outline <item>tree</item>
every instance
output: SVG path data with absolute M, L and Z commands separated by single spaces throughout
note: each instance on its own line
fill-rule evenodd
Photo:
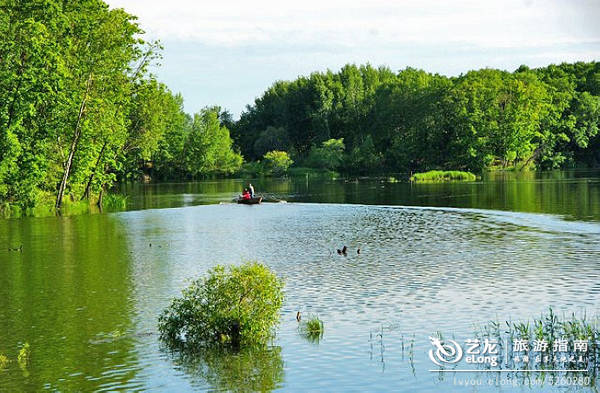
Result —
M 307 159 L 307 165 L 311 167 L 334 170 L 340 167 L 342 164 L 344 156 L 345 146 L 342 138 L 338 139 L 330 139 L 322 143 L 322 147 L 313 147 Z
M 264 155 L 265 166 L 268 172 L 276 176 L 280 176 L 285 174 L 292 163 L 293 165 L 293 160 L 289 156 L 287 152 L 283 151 L 271 151 Z

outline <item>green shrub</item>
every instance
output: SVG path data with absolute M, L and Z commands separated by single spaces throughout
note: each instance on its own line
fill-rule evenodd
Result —
M 263 264 L 248 262 L 240 266 L 223 267 L 219 265 L 210 270 L 206 276 L 197 280 L 182 292 L 182 297 L 174 299 L 169 307 L 165 309 L 159 319 L 159 330 L 161 338 L 169 344 L 185 344 L 194 346 L 229 345 L 244 345 L 265 343 L 274 334 L 274 326 L 278 323 L 280 310 L 283 300 L 283 282 Z
M 435 170 L 422 173 L 417 173 L 410 177 L 410 181 L 423 182 L 429 182 L 452 181 L 474 181 L 477 179 L 476 175 L 470 172 L 458 171 L 444 171 Z
M 293 164 L 293 160 L 290 158 L 288 153 L 284 151 L 270 151 L 264 155 L 265 167 L 269 174 L 273 175 L 278 176 L 284 175 L 287 171 L 290 165 Z

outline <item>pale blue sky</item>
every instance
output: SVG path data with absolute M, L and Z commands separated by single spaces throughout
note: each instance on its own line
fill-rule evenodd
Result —
M 139 17 L 141 26 L 147 31 L 147 38 L 160 39 L 165 47 L 162 65 L 155 74 L 173 90 L 183 94 L 187 112 L 193 112 L 207 105 L 219 105 L 232 111 L 236 117 L 249 104 L 277 79 L 290 80 L 313 71 L 336 70 L 347 63 L 385 65 L 396 71 L 408 66 L 448 75 L 457 75 L 468 70 L 489 67 L 512 70 L 524 63 L 533 67 L 562 62 L 600 60 L 600 0 L 372 0 L 368 1 L 306 0 L 300 2 L 223 0 L 216 2 L 192 0 L 107 0 L 111 6 L 124 8 Z

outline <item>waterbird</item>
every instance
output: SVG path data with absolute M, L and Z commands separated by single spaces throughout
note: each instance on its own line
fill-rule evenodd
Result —
M 357 250 L 357 254 L 360 254 L 361 251 L 359 247 Z
M 339 249 L 337 249 L 337 252 L 340 256 L 342 253 L 343 252 Z
M 300 311 L 297 311 L 296 319 L 298 323 L 299 322 L 301 321 L 301 315 Z
M 341 252 L 345 257 L 347 254 L 347 248 L 348 247 L 344 246 L 341 251 Z

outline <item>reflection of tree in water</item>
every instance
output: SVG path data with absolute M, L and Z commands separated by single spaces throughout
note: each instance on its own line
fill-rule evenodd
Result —
M 237 350 L 220 348 L 210 349 L 205 349 L 201 351 L 193 351 L 185 350 L 174 353 L 174 363 L 180 367 L 194 382 L 207 383 L 219 391 L 244 392 L 267 392 L 278 388 L 284 380 L 284 370 L 280 347 L 246 347 Z M 196 380 L 201 378 L 202 382 Z

